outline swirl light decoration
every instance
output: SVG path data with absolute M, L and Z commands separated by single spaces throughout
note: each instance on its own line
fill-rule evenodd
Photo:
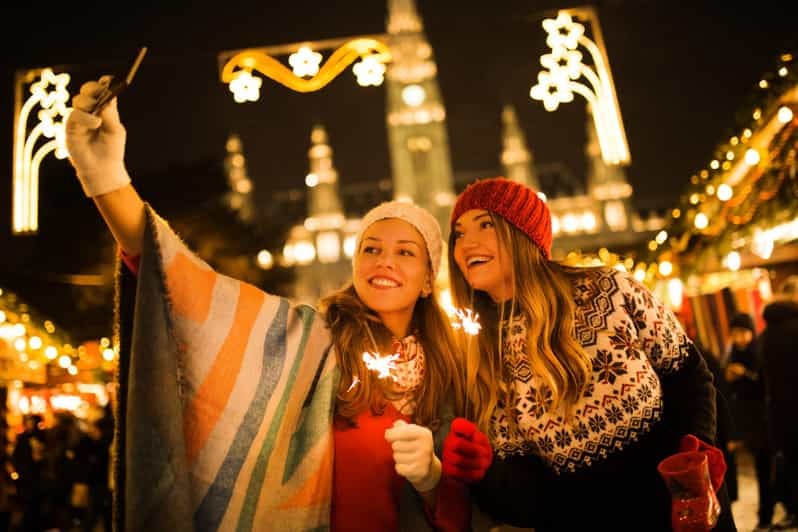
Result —
M 538 73 L 537 83 L 530 90 L 531 98 L 542 101 L 547 111 L 555 111 L 560 104 L 573 101 L 574 93 L 584 96 L 590 106 L 604 163 L 615 165 L 629 165 L 630 154 L 613 83 L 597 17 L 592 7 L 558 11 L 557 19 L 545 19 L 542 24 L 548 35 L 546 42 L 552 52 L 541 56 L 540 63 L 545 69 Z M 573 18 L 585 19 L 590 23 L 595 42 L 585 36 L 585 26 Z M 592 65 L 583 64 L 583 53 L 577 48 L 581 46 L 592 59 Z
M 303 93 L 318 91 L 327 85 L 350 65 L 360 86 L 379 86 L 383 82 L 387 64 L 392 58 L 387 44 L 382 37 L 361 37 L 348 40 L 339 39 L 299 45 L 287 45 L 264 48 L 248 49 L 220 55 L 224 62 L 221 68 L 221 81 L 228 84 L 236 102 L 258 101 L 263 80 L 252 73 L 256 71 L 292 90 Z M 313 49 L 336 49 L 322 65 L 322 55 Z M 274 57 L 289 54 L 290 69 Z
M 70 95 L 67 89 L 70 79 L 69 73 L 55 74 L 49 67 L 41 70 L 18 74 L 16 82 L 17 100 L 14 128 L 13 212 L 12 217 L 12 230 L 14 234 L 35 233 L 38 229 L 38 209 L 39 167 L 45 156 L 53 151 L 58 159 L 65 159 L 68 155 L 65 143 L 64 124 L 71 110 L 67 105 Z M 39 79 L 29 85 L 30 95 L 23 104 L 21 101 L 22 87 L 34 79 L 39 74 Z M 35 115 L 39 122 L 30 129 L 28 121 L 38 105 L 40 109 Z M 40 139 L 50 139 L 40 145 Z

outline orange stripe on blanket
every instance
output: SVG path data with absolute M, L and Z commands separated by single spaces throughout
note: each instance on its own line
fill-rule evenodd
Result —
M 199 323 L 203 323 L 207 318 L 211 305 L 213 288 L 218 274 L 213 270 L 200 267 L 183 253 L 178 251 L 166 270 L 166 283 L 174 311 L 178 314 Z
M 239 283 L 240 293 L 232 326 L 206 377 L 193 399 L 185 409 L 183 419 L 187 461 L 192 465 L 217 422 L 226 405 L 240 371 L 244 353 L 256 318 L 263 304 L 264 293 L 252 286 L 244 283 Z
M 333 446 L 331 440 L 327 439 L 324 444 L 326 447 L 324 454 L 320 462 L 320 467 L 313 475 L 308 478 L 301 488 L 291 497 L 279 506 L 280 509 L 310 507 L 330 500 L 330 486 L 332 486 L 333 462 Z

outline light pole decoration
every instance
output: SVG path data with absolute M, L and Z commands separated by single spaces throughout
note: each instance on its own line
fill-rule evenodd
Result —
M 254 70 L 293 90 L 302 93 L 321 90 L 350 65 L 360 86 L 380 86 L 383 81 L 387 63 L 392 59 L 384 36 L 341 39 L 249 49 L 223 53 L 219 56 L 221 81 L 228 84 L 236 102 L 258 101 L 263 79 L 253 75 Z M 322 65 L 322 55 L 315 50 L 336 49 Z M 275 57 L 289 55 L 290 70 Z
M 55 74 L 51 68 L 17 73 L 15 87 L 13 197 L 12 232 L 16 234 L 35 233 L 38 228 L 39 167 L 45 156 L 54 151 L 58 159 L 65 159 L 69 155 L 65 144 L 64 125 L 67 117 L 72 110 L 66 106 L 70 96 L 66 88 L 70 80 L 69 73 Z M 28 120 L 38 105 L 40 109 L 36 115 L 38 123 L 29 130 Z M 30 95 L 22 104 L 22 95 L 25 84 L 30 84 Z M 50 139 L 37 147 L 41 138 Z
M 540 61 L 545 70 L 538 73 L 537 84 L 531 88 L 530 95 L 533 99 L 542 101 L 547 111 L 555 111 L 560 103 L 573 102 L 573 93 L 579 94 L 587 100 L 593 116 L 602 157 L 605 163 L 615 165 L 629 165 L 630 155 L 613 82 L 596 12 L 591 6 L 558 11 L 557 19 L 545 19 L 542 24 L 548 35 L 546 42 L 552 52 L 541 56 Z M 595 41 L 585 36 L 585 26 L 573 18 L 589 21 Z M 583 64 L 583 53 L 577 48 L 581 46 L 592 59 L 592 65 Z

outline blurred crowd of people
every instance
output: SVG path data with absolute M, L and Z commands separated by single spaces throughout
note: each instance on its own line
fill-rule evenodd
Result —
M 724 448 L 728 467 L 726 480 L 731 500 L 737 500 L 737 463 L 742 452 L 748 452 L 752 456 L 758 487 L 758 524 L 754 531 L 798 529 L 796 514 L 798 507 L 798 430 L 795 423 L 795 407 L 798 403 L 798 360 L 795 355 L 798 344 L 798 276 L 792 276 L 783 282 L 774 298 L 763 310 L 764 328 L 758 335 L 754 316 L 744 313 L 735 314 L 730 322 L 730 348 L 718 357 L 705 356 L 714 372 L 717 389 L 726 401 L 718 401 L 718 446 Z M 773 522 L 776 503 L 782 503 L 785 511 L 784 517 L 777 522 Z
M 101 523 L 104 531 L 111 532 L 110 450 L 114 429 L 113 417 L 109 407 L 97 407 L 87 419 L 80 419 L 68 411 L 56 412 L 51 424 L 47 427 L 42 416 L 35 414 L 24 417 L 24 429 L 4 452 L 4 466 L 0 472 L 2 483 L 0 487 L 0 530 L 33 532 L 44 531 L 63 532 L 94 531 Z

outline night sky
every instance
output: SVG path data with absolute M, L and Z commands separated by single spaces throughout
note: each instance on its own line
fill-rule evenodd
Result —
M 258 103 L 236 104 L 218 75 L 217 54 L 225 50 L 385 32 L 386 6 L 381 0 L 320 2 L 305 1 L 229 2 L 120 2 L 113 7 L 122 15 L 109 14 L 109 2 L 66 3 L 57 8 L 44 2 L 1 8 L 5 27 L 0 111 L 2 115 L 0 162 L 0 224 L 2 255 L 14 253 L 19 237 L 9 237 L 14 69 L 66 64 L 73 77 L 69 90 L 76 93 L 81 83 L 105 73 L 121 71 L 142 44 L 150 48 L 132 88 L 120 97 L 120 112 L 128 131 L 127 164 L 134 181 L 172 165 L 221 159 L 228 133 L 240 133 L 259 201 L 268 201 L 270 191 L 303 186 L 311 126 L 318 121 L 327 127 L 341 181 L 351 184 L 390 176 L 383 89 L 358 87 L 349 69 L 321 93 L 299 95 L 265 78 Z M 674 205 L 692 173 L 705 167 L 719 141 L 732 135 L 736 114 L 755 94 L 761 74 L 773 71 L 780 54 L 795 46 L 798 2 L 762 1 L 735 8 L 730 2 L 610 0 L 596 4 L 632 155 L 632 164 L 627 170 L 638 207 Z M 584 175 L 585 110 L 581 96 L 552 114 L 527 96 L 540 68 L 537 59 L 546 49 L 541 21 L 553 8 L 580 5 L 575 3 L 495 0 L 489 3 L 416 0 L 428 39 L 434 50 L 445 107 L 454 171 L 494 171 L 499 167 L 501 107 L 506 103 L 514 104 L 537 162 L 563 162 L 578 176 Z M 90 208 L 75 179 L 58 202 L 64 213 Z M 51 160 L 42 167 L 41 194 L 48 195 L 48 179 L 66 179 L 68 162 Z M 58 229 L 64 238 L 79 238 L 65 221 Z M 10 37 L 9 23 L 28 33 L 26 37 Z M 36 246 L 38 237 L 25 237 L 25 247 Z

